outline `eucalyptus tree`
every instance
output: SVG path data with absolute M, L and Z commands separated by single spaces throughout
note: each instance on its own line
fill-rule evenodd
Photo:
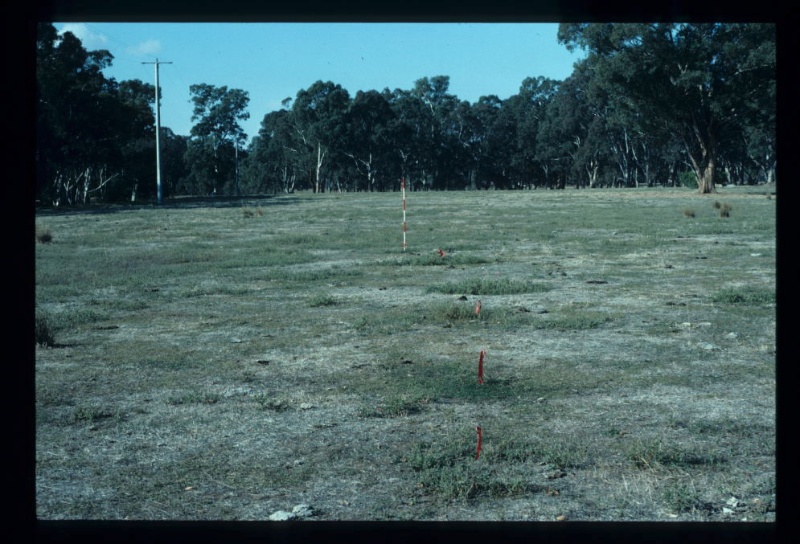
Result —
M 240 194 L 238 167 L 239 152 L 246 140 L 246 135 L 239 122 L 249 119 L 248 109 L 249 93 L 240 89 L 230 89 L 226 86 L 219 87 L 207 84 L 196 84 L 189 87 L 194 105 L 192 121 L 198 121 L 191 129 L 191 137 L 187 152 L 187 158 L 190 162 L 195 180 L 203 191 L 208 190 L 222 189 L 232 185 L 236 194 Z
M 503 102 L 497 95 L 486 95 L 481 97 L 471 107 L 469 112 L 461 113 L 469 127 L 470 139 L 467 148 L 470 157 L 471 169 L 468 180 L 471 189 L 484 189 L 489 187 L 497 180 L 501 178 L 505 179 L 511 151 L 510 143 L 513 139 L 515 126 L 513 123 L 508 123 L 508 116 L 501 116 L 504 111 Z
M 189 169 L 184 159 L 190 138 L 188 136 L 175 134 L 169 127 L 161 127 L 161 142 L 162 148 L 161 159 L 161 163 L 163 190 L 163 194 L 168 197 L 179 193 L 179 188 L 186 182 L 189 175 Z M 152 191 L 156 190 L 155 184 L 148 184 Z
M 125 172 L 131 172 L 139 161 L 130 154 L 144 139 L 153 134 L 153 116 L 151 110 L 153 87 L 138 80 L 118 82 L 112 78 L 106 78 L 103 71 L 112 65 L 113 57 L 107 50 L 88 51 L 74 34 L 67 32 L 60 35 L 52 24 L 40 23 L 37 28 L 36 47 L 36 141 L 37 197 L 53 204 L 83 204 L 91 197 L 123 192 L 126 181 Z
M 516 183 L 528 186 L 532 183 L 537 184 L 537 179 L 543 179 L 546 186 L 550 183 L 550 173 L 552 169 L 552 160 L 542 160 L 543 154 L 538 150 L 547 143 L 541 142 L 542 125 L 547 121 L 548 109 L 558 94 L 561 87 L 561 82 L 540 76 L 527 78 L 521 82 L 519 93 L 508 99 L 507 104 L 513 109 L 515 117 L 517 138 L 513 164 L 513 177 Z
M 650 24 L 580 23 L 564 23 L 559 26 L 558 40 L 573 51 L 577 46 L 588 51 L 588 59 L 595 68 L 593 81 L 615 98 L 618 107 L 630 113 L 629 119 L 638 118 L 644 131 L 667 130 L 683 144 L 702 193 L 714 192 L 720 148 L 756 118 L 768 124 L 769 111 L 774 110 L 775 50 L 774 25 L 706 23 L 697 24 L 655 23 Z
M 284 108 L 267 114 L 263 118 L 258 135 L 251 144 L 249 158 L 246 166 L 250 183 L 258 189 L 277 192 L 293 193 L 295 189 L 313 189 L 314 169 L 311 156 L 307 151 L 297 131 L 292 111 L 289 107 L 291 100 L 287 98 L 284 102 Z
M 544 175 L 544 185 L 549 188 L 565 188 L 567 180 L 575 171 L 580 149 L 587 139 L 589 126 L 592 116 L 587 107 L 585 91 L 585 79 L 574 73 L 560 84 L 552 100 L 546 105 L 544 114 L 537 127 L 536 137 L 535 158 Z
M 363 185 L 356 183 L 355 189 L 362 188 L 369 191 L 386 188 L 379 183 L 382 177 L 385 182 L 400 177 L 399 158 L 395 152 L 395 136 L 392 122 L 396 116 L 386 98 L 379 92 L 373 90 L 365 92 L 359 91 L 351 103 L 344 119 L 345 135 L 345 147 L 341 152 L 351 160 L 356 171 L 364 181 Z
M 305 148 L 305 153 L 314 156 L 314 179 L 313 184 L 314 192 L 324 192 L 326 185 L 322 178 L 323 166 L 332 153 L 338 152 L 344 129 L 344 118 L 350 103 L 349 93 L 341 85 L 319 80 L 306 89 L 298 92 L 292 106 L 292 118 L 296 133 Z
M 425 106 L 421 100 L 408 90 L 396 89 L 392 92 L 385 88 L 382 94 L 393 111 L 394 115 L 389 121 L 390 132 L 394 135 L 396 151 L 396 155 L 399 159 L 400 176 L 406 179 L 406 186 L 411 191 L 429 188 L 429 154 L 430 140 Z
M 157 188 L 154 182 L 156 178 L 155 151 L 155 125 L 154 112 L 151 108 L 154 104 L 154 86 L 137 79 L 119 82 L 118 93 L 123 110 L 123 118 L 119 127 L 123 162 L 121 179 L 107 190 L 112 200 L 146 198 L 155 194 Z M 166 129 L 162 128 L 162 135 Z
M 417 128 L 420 141 L 419 158 L 424 170 L 423 177 L 425 182 L 430 184 L 430 188 L 445 189 L 451 188 L 453 177 L 452 173 L 455 169 L 461 133 L 463 126 L 458 116 L 459 99 L 448 92 L 449 86 L 449 76 L 440 75 L 429 78 L 425 77 L 417 80 L 411 92 L 411 96 L 416 99 Z

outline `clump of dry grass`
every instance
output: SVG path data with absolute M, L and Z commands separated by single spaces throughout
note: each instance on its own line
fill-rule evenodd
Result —
M 35 320 L 35 338 L 36 344 L 46 347 L 55 345 L 54 332 L 54 327 L 51 319 L 46 315 L 36 315 Z
M 695 211 L 692 209 L 691 209 L 688 208 L 683 210 L 683 215 L 688 218 L 694 218 L 695 216 Z
M 720 217 L 730 217 L 730 211 L 732 210 L 732 206 L 728 203 L 724 203 L 720 205 L 719 209 L 719 213 Z
M 255 208 L 255 209 L 248 207 L 244 207 L 246 208 L 242 208 L 242 213 L 245 218 L 249 218 L 255 216 L 261 217 L 264 215 L 262 210 L 259 208 Z
M 51 232 L 49 228 L 41 227 L 36 229 L 36 240 L 40 243 L 48 243 L 52 242 L 53 237 Z

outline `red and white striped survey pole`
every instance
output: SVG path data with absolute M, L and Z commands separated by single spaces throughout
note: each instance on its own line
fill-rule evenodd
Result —
M 403 237 L 403 241 L 402 246 L 404 252 L 407 248 L 406 237 L 407 228 L 406 219 L 406 208 L 405 185 L 405 179 L 401 177 L 401 186 L 403 206 L 403 222 L 402 227 Z

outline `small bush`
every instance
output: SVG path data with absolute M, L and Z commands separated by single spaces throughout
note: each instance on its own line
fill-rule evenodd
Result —
M 690 171 L 680 173 L 678 178 L 681 186 L 688 188 L 696 189 L 698 188 L 697 179 L 696 175 Z
M 328 294 L 317 294 L 309 298 L 307 302 L 310 307 L 314 307 L 331 306 L 337 304 L 337 300 L 332 296 Z
M 724 203 L 720 206 L 719 211 L 719 216 L 725 218 L 730 217 L 730 213 L 732 209 L 731 205 L 727 203 Z
M 40 243 L 44 244 L 52 242 L 53 237 L 51 231 L 47 228 L 37 228 L 36 235 L 36 240 Z
M 75 409 L 73 413 L 73 422 L 77 423 L 80 422 L 93 422 L 114 417 L 118 414 L 99 406 L 80 406 Z
M 712 205 L 713 207 L 714 208 L 719 210 L 721 208 L 722 204 L 718 201 L 714 201 Z
M 262 409 L 278 412 L 283 412 L 289 409 L 289 403 L 283 399 L 277 399 L 264 393 L 260 393 L 254 396 L 254 400 L 259 404 Z
M 699 495 L 696 489 L 693 485 L 684 483 L 676 483 L 666 487 L 662 493 L 662 496 L 666 503 L 677 513 L 690 512 L 700 505 Z
M 695 211 L 692 209 L 688 209 L 688 208 L 683 210 L 683 215 L 688 218 L 694 218 L 695 216 Z
M 35 338 L 36 344 L 44 346 L 51 346 L 55 344 L 54 335 L 54 328 L 52 322 L 48 316 L 44 315 L 37 315 L 35 318 Z

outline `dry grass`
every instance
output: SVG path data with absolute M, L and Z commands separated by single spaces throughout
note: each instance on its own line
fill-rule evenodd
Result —
M 402 252 L 398 194 L 298 195 L 254 201 L 248 207 L 263 208 L 270 221 L 250 221 L 238 206 L 109 209 L 99 215 L 39 214 L 59 235 L 52 243 L 36 245 L 36 313 L 47 317 L 55 342 L 36 347 L 36 506 L 39 519 L 264 520 L 274 511 L 310 503 L 318 520 L 585 520 L 772 521 L 775 509 L 775 202 L 743 192 L 723 195 L 737 201 L 737 214 L 722 222 L 710 213 L 686 222 L 675 212 L 697 204 L 695 192 L 673 190 L 415 193 L 408 195 L 408 251 Z M 479 350 L 486 350 L 484 385 L 476 383 Z M 483 428 L 483 451 L 476 461 L 475 425 Z

